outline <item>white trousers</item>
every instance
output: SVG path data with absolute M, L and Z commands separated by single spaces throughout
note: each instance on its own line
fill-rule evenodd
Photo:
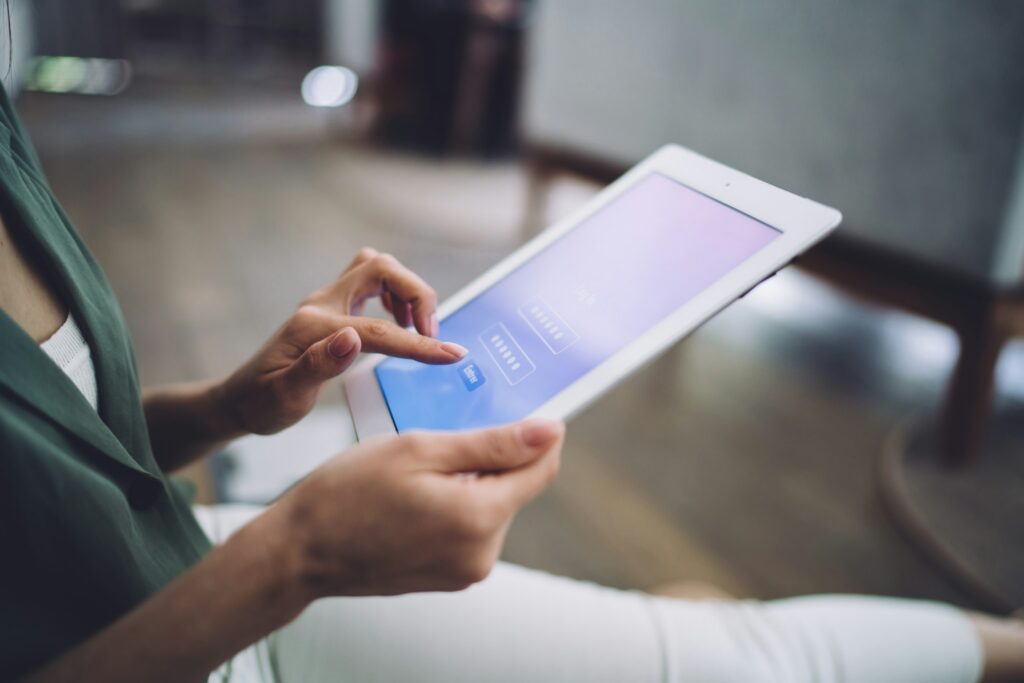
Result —
M 360 681 L 445 683 L 602 682 L 755 683 L 976 683 L 982 669 L 982 651 L 970 623 L 960 610 L 936 603 L 886 598 L 819 596 L 767 602 L 699 602 L 653 597 L 637 592 L 616 590 L 501 563 L 485 581 L 459 593 L 429 593 L 390 597 L 334 598 L 317 601 L 293 622 L 229 662 L 232 683 L 316 683 Z M 220 542 L 263 509 L 252 505 L 197 508 L 197 517 L 214 542 Z M 210 678 L 224 681 L 226 667 Z

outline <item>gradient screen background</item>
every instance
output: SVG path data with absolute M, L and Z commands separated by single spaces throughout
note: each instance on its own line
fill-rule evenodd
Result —
M 440 339 L 462 344 L 470 352 L 460 363 L 435 367 L 406 359 L 387 359 L 374 370 L 398 432 L 414 429 L 464 429 L 496 425 L 523 418 L 641 335 L 776 238 L 782 233 L 659 173 L 650 174 L 444 320 L 440 327 Z

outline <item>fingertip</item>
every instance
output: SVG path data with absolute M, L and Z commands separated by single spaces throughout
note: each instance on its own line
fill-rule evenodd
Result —
M 452 360 L 460 360 L 468 355 L 468 349 L 454 342 L 441 342 L 439 348 L 447 354 L 452 357 Z
M 351 327 L 345 327 L 335 335 L 329 343 L 327 348 L 329 353 L 335 358 L 340 360 L 348 357 L 358 350 L 360 339 L 358 333 Z
M 565 427 L 563 421 L 544 418 L 532 418 L 519 423 L 519 436 L 523 443 L 529 448 L 540 448 L 549 446 L 564 435 Z

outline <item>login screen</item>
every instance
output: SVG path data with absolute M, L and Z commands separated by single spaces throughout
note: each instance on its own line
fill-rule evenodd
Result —
M 462 344 L 470 352 L 460 363 L 436 367 L 405 359 L 387 359 L 374 370 L 397 429 L 461 429 L 496 425 L 523 418 L 658 323 L 782 233 L 662 175 L 653 174 L 645 178 L 440 323 L 440 338 Z

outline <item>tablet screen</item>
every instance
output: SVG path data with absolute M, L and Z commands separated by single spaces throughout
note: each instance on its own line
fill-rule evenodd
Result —
M 455 365 L 434 366 L 404 359 L 385 359 L 374 370 L 397 430 L 424 429 L 461 429 L 495 425 L 523 418 L 651 328 L 777 237 L 781 232 L 663 175 L 652 172 L 441 322 L 439 338 L 462 344 L 470 353 Z

